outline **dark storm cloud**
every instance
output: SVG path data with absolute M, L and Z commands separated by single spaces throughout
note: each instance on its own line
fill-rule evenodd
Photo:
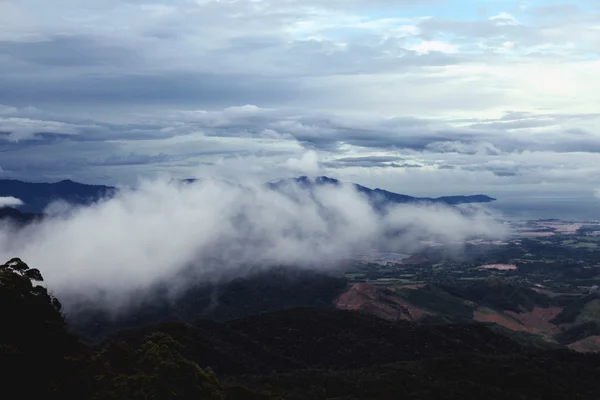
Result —
M 27 78 L 22 79 L 0 76 L 0 102 L 22 106 L 31 104 L 74 103 L 83 101 L 92 106 L 105 104 L 109 102 L 114 105 L 131 103 L 149 105 L 161 105 L 169 102 L 173 105 L 192 104 L 199 106 L 222 108 L 231 105 L 232 101 L 238 104 L 257 102 L 264 104 L 275 104 L 279 102 L 290 101 L 299 96 L 308 94 L 308 89 L 303 88 L 300 83 L 290 79 L 271 79 L 237 74 L 223 75 L 208 73 L 187 73 L 182 73 L 139 75 L 124 73 L 116 76 L 104 75 L 77 76 L 66 79 L 52 79 L 40 77 L 35 86 L 30 84 Z
M 586 8 L 561 5 L 505 9 L 499 2 L 477 2 L 487 9 L 468 19 L 435 7 L 423 11 L 423 3 L 404 0 L 265 0 L 261 1 L 65 0 L 25 0 L 0 3 L 0 102 L 0 142 L 0 165 L 4 174 L 40 180 L 40 176 L 132 177 L 152 170 L 193 174 L 192 166 L 213 165 L 221 169 L 223 159 L 247 170 L 256 167 L 265 173 L 293 158 L 298 159 L 308 149 L 315 153 L 306 160 L 340 172 L 374 168 L 412 177 L 419 186 L 423 175 L 443 172 L 432 182 L 464 182 L 464 175 L 518 182 L 527 174 L 558 182 L 571 172 L 581 180 L 590 179 L 600 153 L 599 118 L 592 106 L 598 103 L 596 78 L 598 45 L 597 15 Z
M 365 168 L 421 168 L 421 165 L 404 163 L 402 164 L 391 162 L 393 163 L 382 163 L 363 161 L 351 162 L 335 161 L 322 163 L 328 168 L 334 169 L 357 168 L 355 167 Z
M 91 106 L 99 104 L 192 105 L 199 107 L 226 107 L 233 104 L 250 104 L 274 105 L 318 96 L 320 88 L 311 87 L 307 79 L 335 75 L 395 73 L 426 67 L 450 65 L 463 62 L 466 58 L 434 51 L 422 55 L 407 48 L 404 39 L 390 37 L 383 41 L 378 37 L 360 35 L 342 46 L 334 40 L 285 37 L 264 32 L 252 25 L 253 30 L 246 32 L 239 31 L 240 27 L 232 25 L 230 37 L 214 46 L 207 45 L 205 33 L 184 28 L 192 21 L 180 14 L 182 25 L 174 31 L 184 36 L 166 35 L 156 38 L 145 30 L 129 32 L 120 39 L 112 36 L 119 32 L 75 32 L 50 35 L 35 41 L 0 41 L 0 103 L 22 106 L 85 102 Z M 198 47 L 176 49 L 184 44 L 189 47 L 189 41 L 198 43 Z
M 55 36 L 39 42 L 18 42 L 0 41 L 0 53 L 3 57 L 35 66 L 51 68 L 64 68 L 72 70 L 77 67 L 103 66 L 110 68 L 110 62 L 115 62 L 118 66 L 132 65 L 137 55 L 123 47 L 98 41 L 88 37 L 60 36 Z
M 403 157 L 393 156 L 362 156 L 358 157 L 346 157 L 338 158 L 332 161 L 324 163 L 325 166 L 335 169 L 351 167 L 357 167 L 370 168 L 374 167 L 395 168 L 419 168 L 422 166 L 414 164 L 407 163 Z
M 574 168 L 575 164 L 592 165 L 594 159 L 580 155 L 600 153 L 600 140 L 593 133 L 583 129 L 563 130 L 542 124 L 523 124 L 517 129 L 503 131 L 495 127 L 501 120 L 475 123 L 477 130 L 465 125 L 461 128 L 446 127 L 446 122 L 410 118 L 398 119 L 353 120 L 334 115 L 304 116 L 280 110 L 267 110 L 249 106 L 217 111 L 194 111 L 156 116 L 156 120 L 137 124 L 111 124 L 87 122 L 80 125 L 64 123 L 76 131 L 67 135 L 56 133 L 39 133 L 21 141 L 0 140 L 0 155 L 4 176 L 33 180 L 56 180 L 69 177 L 84 180 L 115 174 L 139 174 L 143 171 L 168 171 L 180 168 L 215 165 L 218 158 L 244 163 L 259 159 L 284 160 L 292 155 L 294 151 L 277 149 L 280 143 L 296 142 L 306 148 L 314 148 L 326 154 L 337 155 L 321 165 L 339 172 L 349 168 L 380 168 L 418 170 L 425 166 L 448 170 L 482 173 L 488 172 L 501 179 L 518 179 L 522 176 L 546 175 L 562 180 L 562 175 L 552 174 L 547 165 L 561 165 L 565 168 Z M 576 153 L 567 167 L 557 155 Z M 359 155 L 368 151 L 386 152 L 386 155 Z M 254 140 L 257 144 L 256 152 L 247 150 Z M 355 149 L 352 156 L 346 154 L 348 144 Z M 516 115 L 503 119 L 514 125 Z M 528 114 L 521 116 L 529 120 L 536 117 Z M 533 157 L 537 152 L 546 156 Z M 170 144 L 169 138 L 178 139 Z
M 517 176 L 517 174 L 516 172 L 508 171 L 491 171 L 495 174 L 494 175 L 501 177 L 512 177 Z
M 129 153 L 131 154 L 121 155 L 111 156 L 95 162 L 90 163 L 91 165 L 104 166 L 115 166 L 138 165 L 151 165 L 167 163 L 168 162 L 185 160 L 188 157 L 179 155 L 175 156 L 164 153 L 154 155 Z
M 336 161 L 341 162 L 345 162 L 349 163 L 356 162 L 367 162 L 380 163 L 393 162 L 398 161 L 404 159 L 401 157 L 387 156 L 363 156 L 361 157 L 346 157 L 337 159 Z
M 223 126 L 206 134 L 210 135 L 232 137 L 241 134 L 251 137 L 265 129 L 271 129 L 284 135 L 290 136 L 307 147 L 329 151 L 340 151 L 340 146 L 346 144 L 364 148 L 383 149 L 406 149 L 418 151 L 428 150 L 444 152 L 461 152 L 467 154 L 483 151 L 489 154 L 518 151 L 522 149 L 542 151 L 569 152 L 600 152 L 600 137 L 589 131 L 562 129 L 555 127 L 570 119 L 584 119 L 589 116 L 567 118 L 559 115 L 550 120 L 548 114 L 538 118 L 528 114 L 527 119 L 505 122 L 500 120 L 483 123 L 475 123 L 461 128 L 451 127 L 440 121 L 411 119 L 395 119 L 391 121 L 381 121 L 361 127 L 361 123 L 356 121 L 348 123 L 335 118 L 315 118 L 305 117 L 294 120 L 274 121 L 266 120 L 267 115 L 253 121 L 258 125 L 242 127 L 238 125 L 230 129 Z M 531 128 L 547 128 L 539 133 L 530 133 Z
M 216 111 L 190 111 L 155 117 L 155 121 L 148 121 L 144 123 L 118 124 L 87 121 L 83 123 L 26 119 L 28 128 L 47 125 L 57 127 L 55 132 L 39 131 L 30 133 L 19 141 L 10 141 L 10 125 L 19 127 L 15 118 L 7 119 L 0 118 L 0 138 L 5 137 L 5 143 L 0 142 L 1 148 L 4 152 L 43 146 L 47 148 L 54 144 L 81 142 L 100 142 L 98 149 L 102 149 L 101 143 L 109 141 L 138 141 L 142 142 L 198 134 L 203 138 L 241 138 L 250 140 L 295 141 L 304 147 L 337 153 L 344 152 L 343 146 L 351 145 L 359 148 L 447 153 L 498 155 L 522 150 L 564 152 L 600 152 L 600 138 L 592 132 L 582 129 L 561 129 L 557 127 L 567 121 L 584 121 L 596 115 L 549 115 L 513 114 L 494 120 L 474 120 L 460 128 L 452 127 L 445 122 L 428 119 L 406 118 L 355 120 L 333 115 L 299 115 L 291 111 L 264 109 L 252 106 L 246 106 Z M 357 162 L 393 162 L 399 160 L 391 157 L 377 159 L 370 156 L 354 158 L 342 158 L 337 161 L 348 163 Z M 530 131 L 544 127 L 542 131 Z M 147 156 L 156 158 L 156 153 Z
M 439 121 L 411 118 L 403 118 L 381 119 L 370 121 L 361 121 L 341 118 L 334 115 L 297 115 L 266 111 L 256 111 L 258 112 L 241 115 L 232 115 L 228 118 L 219 119 L 218 126 L 210 120 L 203 122 L 189 122 L 203 128 L 206 136 L 235 137 L 263 137 L 265 129 L 274 132 L 282 137 L 292 138 L 308 148 L 337 152 L 340 146 L 344 144 L 368 148 L 392 148 L 423 150 L 430 143 L 470 137 L 467 132 L 453 131 L 447 126 L 447 132 L 438 128 L 447 125 Z

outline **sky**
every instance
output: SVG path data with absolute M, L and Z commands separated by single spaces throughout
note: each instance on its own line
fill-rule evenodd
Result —
M 0 177 L 37 181 L 75 180 L 90 183 L 133 185 L 139 178 L 166 175 L 183 178 L 219 175 L 239 177 L 253 176 L 264 181 L 299 175 L 325 175 L 348 181 L 414 195 L 438 195 L 485 193 L 498 197 L 564 195 L 592 198 L 600 183 L 600 3 L 596 0 L 563 1 L 443 0 L 53 0 L 0 0 Z

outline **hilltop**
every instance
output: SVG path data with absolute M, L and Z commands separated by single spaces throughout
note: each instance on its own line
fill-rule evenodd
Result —
M 51 183 L 26 182 L 18 180 L 0 179 L 0 197 L 6 197 L 10 196 L 20 199 L 24 204 L 19 206 L 19 210 L 26 213 L 42 213 L 47 206 L 55 201 L 62 201 L 76 205 L 87 205 L 104 198 L 110 197 L 118 192 L 118 188 L 110 186 L 85 184 L 67 180 Z M 390 204 L 419 203 L 445 204 L 450 205 L 481 203 L 487 203 L 496 199 L 480 194 L 468 196 L 446 196 L 435 198 L 416 197 L 392 192 L 381 189 L 371 189 L 361 185 L 350 183 L 358 192 L 364 194 L 375 208 L 381 208 Z M 313 178 L 303 177 L 293 178 L 265 184 L 267 189 L 285 191 L 291 183 L 302 189 L 310 190 L 315 187 L 328 185 L 337 186 L 345 184 L 339 180 L 323 176 Z M 185 179 L 180 182 L 192 184 L 199 182 L 195 179 Z
M 495 201 L 496 199 L 483 194 L 450 196 L 444 196 L 436 198 L 422 197 L 415 197 L 404 194 L 400 194 L 377 188 L 373 189 L 354 183 L 345 183 L 336 179 L 325 176 L 312 177 L 303 176 L 296 178 L 286 179 L 268 183 L 269 187 L 276 189 L 282 189 L 291 184 L 310 190 L 316 187 L 325 186 L 331 186 L 350 185 L 355 188 L 358 192 L 364 194 L 376 208 L 380 208 L 390 204 L 421 203 L 433 203 L 451 205 L 483 203 L 487 203 Z
M 2 207 L 0 210 L 0 221 L 9 221 L 18 225 L 22 225 L 27 224 L 36 220 L 40 218 L 40 214 L 29 213 L 23 212 L 17 209 L 10 207 Z
M 437 325 L 418 325 L 405 321 L 390 321 L 366 314 L 331 309 L 297 308 L 269 312 L 222 322 L 200 319 L 188 323 L 177 321 L 146 325 L 118 332 L 99 344 L 86 344 L 70 333 L 62 315 L 60 302 L 35 282 L 43 281 L 40 270 L 30 268 L 18 258 L 0 266 L 0 320 L 5 328 L 0 333 L 0 365 L 3 369 L 3 386 L 6 391 L 17 390 L 23 398 L 133 399 L 190 399 L 203 398 L 219 400 L 346 399 L 460 399 L 478 397 L 489 399 L 595 399 L 600 388 L 596 370 L 600 356 L 578 354 L 570 351 L 544 350 L 524 345 L 484 325 L 473 323 Z
M 4 179 L 0 181 L 0 197 L 6 197 L 11 196 L 20 199 L 24 204 L 18 208 L 23 212 L 36 213 L 42 213 L 47 206 L 54 201 L 61 200 L 72 204 L 81 205 L 87 205 L 102 198 L 113 195 L 117 189 L 113 187 L 101 185 L 91 185 L 65 180 L 53 183 L 24 182 L 19 180 Z

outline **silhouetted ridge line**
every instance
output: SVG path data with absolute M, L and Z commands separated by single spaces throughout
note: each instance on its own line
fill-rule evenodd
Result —
M 415 197 L 403 194 L 400 194 L 377 188 L 373 189 L 358 184 L 350 183 L 357 191 L 367 196 L 372 204 L 376 207 L 382 207 L 391 204 L 420 203 L 428 203 L 452 205 L 480 203 L 487 203 L 495 201 L 496 199 L 483 194 L 450 196 L 443 196 L 438 198 L 420 197 Z M 301 176 L 301 177 L 276 181 L 268 184 L 272 189 L 282 189 L 291 184 L 296 184 L 298 187 L 310 190 L 316 187 L 329 186 L 338 186 L 347 184 L 336 179 L 325 176 L 320 176 L 312 178 L 307 176 Z
M 117 189 L 113 187 L 101 185 L 91 185 L 65 180 L 53 183 L 41 183 L 27 182 L 16 180 L 5 179 L 0 181 L 0 197 L 6 197 L 11 196 L 20 199 L 24 204 L 18 208 L 23 212 L 36 213 L 41 213 L 50 204 L 55 201 L 60 200 L 77 205 L 88 205 L 103 198 L 113 196 Z
M 101 199 L 113 196 L 119 190 L 113 186 L 83 184 L 69 180 L 64 180 L 53 183 L 46 183 L 26 182 L 18 180 L 5 179 L 0 181 L 0 197 L 14 197 L 21 200 L 24 204 L 18 207 L 20 211 L 30 213 L 42 213 L 47 206 L 53 202 L 59 200 L 76 205 L 88 205 Z M 392 192 L 378 188 L 373 189 L 360 185 L 350 183 L 356 190 L 366 196 L 375 208 L 379 208 L 392 204 L 417 203 L 427 203 L 452 205 L 493 202 L 495 199 L 482 194 L 467 196 L 445 196 L 437 198 L 417 197 Z M 324 176 L 312 178 L 305 176 L 296 178 L 286 179 L 265 184 L 267 188 L 284 191 L 291 184 L 295 184 L 299 187 L 309 191 L 317 187 L 328 186 L 340 186 L 346 184 L 336 179 Z M 192 178 L 180 180 L 183 184 L 195 184 L 202 181 Z

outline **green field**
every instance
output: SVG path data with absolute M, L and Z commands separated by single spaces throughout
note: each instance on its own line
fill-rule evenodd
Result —
M 600 299 L 596 299 L 589 302 L 582 308 L 580 313 L 577 317 L 575 323 L 593 322 L 600 322 Z
M 598 248 L 598 244 L 597 243 L 585 242 L 580 242 L 572 246 L 573 248 L 582 249 L 588 249 L 593 250 Z

